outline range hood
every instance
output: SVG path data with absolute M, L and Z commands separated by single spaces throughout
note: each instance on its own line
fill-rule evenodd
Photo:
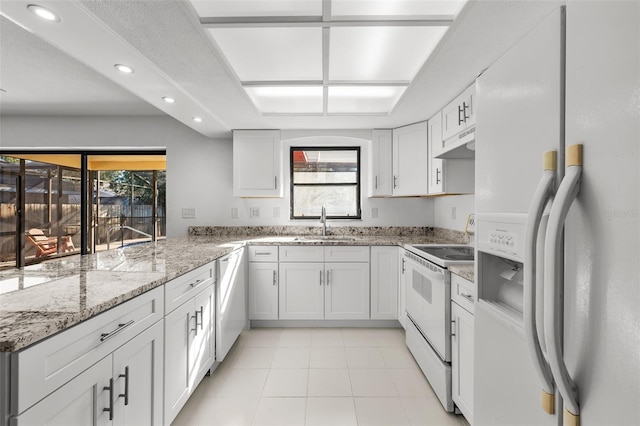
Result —
M 475 158 L 475 125 L 450 138 L 444 142 L 444 149 L 445 151 L 437 155 L 436 158 L 445 159 L 471 159 Z

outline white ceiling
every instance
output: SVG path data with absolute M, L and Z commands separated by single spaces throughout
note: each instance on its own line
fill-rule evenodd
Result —
M 391 128 L 427 119 L 462 90 L 532 27 L 563 2 L 525 1 L 473 0 L 466 6 L 389 116 L 264 116 L 260 114 L 212 43 L 190 2 L 186 0 L 135 1 L 131 0 L 42 0 L 33 2 L 58 11 L 63 20 L 56 24 L 41 22 L 26 10 L 27 2 L 19 0 L 1 0 L 0 12 L 11 19 L 0 17 L 0 89 L 0 115 L 169 115 L 209 137 L 229 137 L 231 129 L 271 128 L 286 129 L 354 129 Z M 124 58 L 137 69 L 133 76 L 122 77 L 112 67 Z M 163 95 L 177 98 L 176 105 L 167 105 L 160 99 Z M 194 123 L 191 119 L 195 115 L 203 117 L 203 123 Z M 372 8 L 384 3 L 372 0 Z

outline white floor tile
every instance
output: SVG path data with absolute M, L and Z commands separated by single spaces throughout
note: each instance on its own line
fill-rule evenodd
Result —
M 353 398 L 333 398 L 307 398 L 306 426 L 358 426 Z
M 280 347 L 311 347 L 311 329 L 305 328 L 287 328 L 282 330 L 282 331 L 278 345 Z
M 258 426 L 297 426 L 304 425 L 306 409 L 306 398 L 261 398 L 254 417 L 253 425 Z
M 280 347 L 276 349 L 276 351 L 270 368 L 301 368 L 308 369 L 310 362 L 310 348 L 298 348 Z
M 277 328 L 272 329 L 262 328 L 256 328 L 258 329 L 244 330 L 240 336 L 239 341 L 239 346 L 244 347 L 277 347 L 280 337 L 283 329 Z
M 385 369 L 360 369 L 358 370 L 350 369 L 350 376 L 352 387 L 353 395 L 363 397 L 396 397 L 397 394 L 391 373 Z
M 419 368 L 415 360 L 408 349 L 409 348 L 395 347 L 383 347 L 379 348 L 383 358 L 386 367 L 394 369 L 397 368 L 412 368 L 417 369 Z
M 236 357 L 232 361 L 232 368 L 270 368 L 276 349 L 271 347 L 242 347 Z
M 270 369 L 262 395 L 264 397 L 306 397 L 307 393 L 308 377 L 309 369 Z
M 354 398 L 358 423 L 359 426 L 409 426 L 410 424 L 406 414 L 401 400 L 396 398 Z
M 443 408 L 438 399 L 430 398 L 402 398 L 402 403 L 412 426 L 460 426 L 459 416 L 452 413 L 447 413 Z
M 348 368 L 345 348 L 311 348 L 310 361 L 310 368 Z
M 206 396 L 213 397 L 259 397 L 262 393 L 269 370 L 267 369 L 230 369 L 229 371 L 219 375 L 214 375 L 208 386 L 209 390 Z
M 347 347 L 378 347 L 378 342 L 374 333 L 370 329 L 362 328 L 347 328 L 343 330 L 343 335 L 344 345 Z
M 315 397 L 319 396 L 323 397 L 333 397 L 352 396 L 352 391 L 349 370 L 345 369 L 310 369 L 308 383 L 308 397 Z
M 382 354 L 378 348 L 361 348 L 347 347 L 346 351 L 348 366 L 351 369 L 357 369 L 376 368 L 378 369 L 385 368 L 385 363 Z
M 388 328 L 384 329 L 374 329 L 375 338 L 379 347 L 399 347 L 406 348 L 406 338 L 405 334 L 404 329 L 400 328 Z
M 392 374 L 394 384 L 399 396 L 404 397 L 435 397 L 433 390 L 424 376 L 421 370 L 417 369 L 395 369 L 390 371 L 391 376 Z
M 200 405 L 201 409 L 201 413 L 198 424 L 200 426 L 229 426 L 250 425 L 253 419 L 258 404 L 259 398 L 203 398 Z
M 344 347 L 344 343 L 342 329 L 338 328 L 332 329 L 328 329 L 323 328 L 312 330 L 311 341 L 311 347 Z

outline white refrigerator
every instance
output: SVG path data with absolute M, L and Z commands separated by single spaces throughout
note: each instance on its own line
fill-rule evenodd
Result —
M 474 425 L 611 425 L 640 425 L 640 1 L 581 1 L 575 0 L 549 16 L 492 65 L 477 79 L 476 176 L 476 216 L 478 304 L 475 311 Z M 530 209 L 544 181 L 549 199 L 538 209 Z M 582 159 L 577 151 L 567 157 L 565 151 L 573 144 L 582 144 Z M 558 244 L 551 238 L 556 220 L 560 220 Z M 572 192 L 577 196 L 564 209 L 561 202 Z M 534 210 L 541 215 L 541 226 L 533 226 Z M 557 171 L 553 171 L 554 155 L 543 153 L 556 151 Z M 532 237 L 537 246 L 526 249 Z M 566 159 L 574 165 L 565 167 Z

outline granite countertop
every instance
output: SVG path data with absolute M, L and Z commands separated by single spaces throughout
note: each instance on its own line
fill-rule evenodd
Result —
M 475 265 L 455 265 L 448 268 L 451 272 L 471 282 L 475 282 Z
M 419 235 L 395 236 L 360 235 L 347 239 L 322 239 L 318 236 L 307 236 L 303 238 L 291 236 L 237 235 L 219 235 L 215 236 L 193 236 L 168 239 L 152 243 L 140 244 L 84 256 L 72 256 L 51 260 L 19 269 L 0 271 L 0 352 L 12 352 L 17 351 L 161 285 L 174 278 L 225 255 L 244 245 L 372 245 L 437 244 L 451 242 L 447 237 Z

